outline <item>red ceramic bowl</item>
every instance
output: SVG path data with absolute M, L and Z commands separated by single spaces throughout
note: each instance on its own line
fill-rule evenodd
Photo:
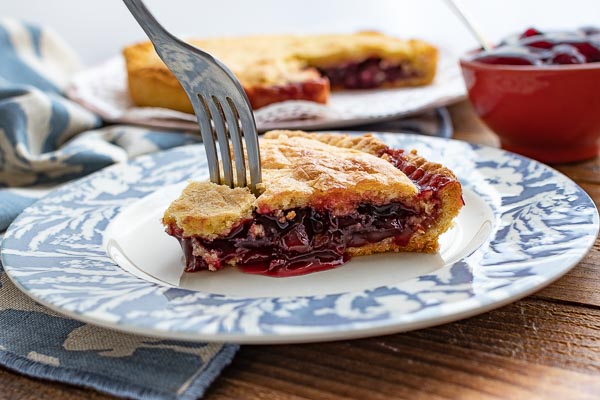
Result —
M 462 58 L 460 62 L 469 97 L 478 115 L 499 137 L 502 148 L 548 163 L 572 162 L 593 158 L 598 155 L 600 142 L 600 63 L 592 63 L 576 65 L 538 66 L 491 65 Z

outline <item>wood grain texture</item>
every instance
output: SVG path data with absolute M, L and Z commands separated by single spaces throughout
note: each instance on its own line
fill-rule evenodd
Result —
M 114 399 L 114 396 L 105 395 L 92 390 L 62 384 L 43 380 L 26 377 L 0 367 L 0 400 L 35 400 L 46 399 L 85 400 L 105 400 Z
M 572 179 L 580 183 L 585 183 L 600 184 L 600 157 L 596 157 L 595 159 L 589 160 L 584 162 L 558 165 L 554 166 L 558 170 L 567 175 Z
M 208 394 L 207 399 L 234 399 L 243 387 L 249 398 L 254 398 L 254 389 L 263 396 L 279 398 L 285 393 L 311 399 L 418 398 L 514 399 L 543 398 L 593 398 L 600 395 L 600 310 L 535 299 L 528 299 L 468 320 L 419 331 L 382 337 L 334 343 L 284 346 L 245 346 L 238 357 Z
M 204 397 L 211 400 L 256 399 L 260 400 L 351 399 L 600 399 L 600 238 L 586 257 L 567 275 L 535 295 L 504 307 L 470 319 L 418 331 L 360 340 L 303 345 L 245 346 Z M 108 399 L 112 397 L 87 390 L 25 377 L 0 368 L 0 399 Z M 450 107 L 457 138 L 481 144 L 497 146 L 497 138 L 477 119 L 467 102 Z M 586 162 L 560 165 L 556 167 L 580 184 L 596 203 L 600 205 L 600 158 Z

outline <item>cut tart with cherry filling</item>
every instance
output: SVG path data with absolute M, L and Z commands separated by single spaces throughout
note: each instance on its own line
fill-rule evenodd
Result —
M 227 266 L 237 266 L 246 272 L 278 276 L 290 276 L 327 269 L 343 264 L 352 256 L 395 251 L 435 252 L 438 248 L 438 237 L 449 228 L 463 205 L 461 184 L 449 169 L 420 157 L 416 152 L 392 149 L 372 135 L 354 136 L 335 134 L 312 134 L 296 131 L 273 131 L 265 134 L 260 141 L 263 181 L 260 185 L 261 194 L 256 198 L 247 188 L 232 188 L 207 182 L 191 182 L 165 212 L 163 220 L 167 233 L 178 239 L 185 254 L 185 271 L 209 270 L 215 271 Z
M 273 103 L 289 100 L 303 100 L 326 104 L 331 90 L 384 88 L 427 85 L 433 81 L 436 70 L 438 53 L 435 47 L 421 40 L 405 40 L 376 32 L 359 32 L 351 34 L 296 35 L 272 35 L 189 40 L 191 44 L 213 55 L 229 67 L 239 80 L 247 94 L 253 108 L 257 109 Z M 193 113 L 191 104 L 179 83 L 159 58 L 150 41 L 129 46 L 123 50 L 127 70 L 129 94 L 134 103 L 139 106 L 161 107 Z

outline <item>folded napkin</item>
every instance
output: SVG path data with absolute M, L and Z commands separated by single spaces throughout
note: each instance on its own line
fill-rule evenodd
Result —
M 200 135 L 181 132 L 165 132 L 129 126 L 104 126 L 99 116 L 63 96 L 71 76 L 82 67 L 77 57 L 51 30 L 12 20 L 0 19 L 0 234 L 21 211 L 58 185 L 88 174 L 114 163 L 125 161 L 138 155 L 197 142 Z M 26 375 L 89 387 L 121 397 L 152 399 L 189 399 L 201 397 L 208 386 L 231 360 L 239 346 L 231 344 L 190 343 L 131 335 L 100 328 L 63 317 L 34 302 L 17 290 L 0 266 L 0 364 Z M 363 128 L 371 130 L 401 130 L 447 137 L 451 135 L 451 126 L 445 109 L 438 109 L 413 118 Z
M 76 56 L 52 31 L 12 20 L 0 20 L 0 233 L 26 207 L 57 185 L 134 156 L 199 141 L 196 135 L 157 131 L 125 126 L 101 127 L 102 122 L 97 116 L 62 96 L 70 76 L 80 67 Z M 63 317 L 37 304 L 16 289 L 0 267 L 0 364 L 26 375 L 89 387 L 118 396 L 145 399 L 194 399 L 202 396 L 207 387 L 231 360 L 239 346 L 231 344 L 190 343 L 131 335 L 100 328 Z

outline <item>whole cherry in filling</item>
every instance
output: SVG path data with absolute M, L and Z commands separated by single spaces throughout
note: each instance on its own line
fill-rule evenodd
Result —
M 372 57 L 360 62 L 355 62 L 323 68 L 319 68 L 320 73 L 329 79 L 332 87 L 337 87 L 349 89 L 365 89 L 378 87 L 388 82 L 394 82 L 400 79 L 415 77 L 415 73 L 407 70 L 404 64 L 390 64 L 379 58 Z

